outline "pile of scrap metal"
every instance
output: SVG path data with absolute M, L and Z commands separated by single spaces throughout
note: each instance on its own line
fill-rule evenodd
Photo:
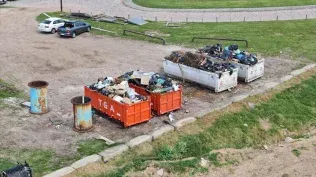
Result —
M 127 24 L 128 21 L 129 20 L 123 17 L 112 16 L 108 16 L 103 14 L 97 14 L 99 15 L 95 15 L 90 18 L 95 21 L 102 22 L 115 23 L 124 25 Z
M 16 166 L 12 168 L 1 172 L 0 177 L 32 177 L 32 170 L 29 165 L 25 162 L 25 164 L 19 164 Z
M 77 12 L 79 13 L 70 13 L 70 17 L 80 18 L 84 18 L 87 19 L 91 18 L 91 15 L 84 13 L 83 13 Z
M 198 50 L 198 52 L 207 54 L 208 56 L 216 58 L 222 59 L 225 61 L 232 61 L 248 65 L 255 65 L 258 61 L 256 54 L 252 54 L 246 51 L 241 51 L 238 46 L 239 45 L 234 44 L 226 47 L 224 49 L 223 46 L 221 44 L 218 44 L 214 45 L 210 45 L 206 46 L 203 48 Z
M 213 61 L 204 54 L 181 51 L 173 51 L 171 55 L 164 58 L 167 60 L 169 60 L 175 63 L 179 63 L 184 65 L 203 70 L 215 73 L 219 73 L 229 71 L 232 73 L 233 71 L 236 67 L 234 64 L 223 62 L 219 62 Z
M 163 74 L 151 72 L 132 71 L 124 74 L 119 77 L 118 76 L 118 80 L 122 80 L 127 81 L 132 84 L 142 87 L 146 90 L 153 93 L 162 93 L 171 91 L 175 91 L 179 90 L 179 84 L 170 78 Z
M 103 15 L 105 14 L 92 15 L 94 16 L 85 13 L 81 13 L 77 12 L 79 13 L 71 13 L 69 17 L 82 18 L 87 19 L 91 19 L 95 21 L 101 22 L 105 22 L 121 24 L 124 25 L 128 23 L 138 25 L 143 25 L 147 23 L 142 17 L 133 17 L 128 19 L 124 17 L 113 16 Z
M 141 101 L 147 100 L 148 99 L 144 96 L 137 94 L 133 88 L 130 88 L 127 81 L 121 81 L 115 80 L 111 77 L 107 77 L 105 78 L 99 78 L 97 83 L 88 86 L 89 88 L 98 92 L 105 96 L 109 97 L 118 102 L 130 104 L 137 103 Z

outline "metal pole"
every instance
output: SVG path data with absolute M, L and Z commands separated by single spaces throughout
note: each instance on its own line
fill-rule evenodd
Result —
M 63 2 L 64 1 L 60 0 L 60 4 L 61 12 L 63 12 Z

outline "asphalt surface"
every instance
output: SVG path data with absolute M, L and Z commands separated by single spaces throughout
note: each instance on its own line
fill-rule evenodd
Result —
M 64 10 L 68 11 L 83 12 L 93 14 L 105 13 L 106 15 L 126 17 L 142 16 L 144 19 L 151 20 L 181 22 L 224 22 L 247 21 L 268 21 L 283 20 L 306 19 L 316 18 L 316 5 L 308 6 L 291 7 L 269 8 L 249 8 L 227 9 L 210 9 L 206 10 L 194 9 L 154 9 L 141 7 L 132 3 L 132 0 L 63 0 Z M 56 11 L 60 9 L 60 0 L 20 0 L 15 2 L 10 2 L 9 5 L 24 6 L 41 7 L 54 8 Z

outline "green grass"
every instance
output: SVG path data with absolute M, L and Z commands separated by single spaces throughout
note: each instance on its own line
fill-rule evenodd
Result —
M 77 150 L 80 156 L 87 156 L 95 154 L 100 152 L 109 147 L 115 146 L 116 144 L 109 146 L 102 140 L 92 139 L 84 141 L 83 141 L 79 143 Z
M 180 45 L 182 46 L 196 48 L 209 44 L 221 43 L 225 45 L 236 43 L 240 46 L 240 48 L 266 56 L 281 56 L 280 51 L 282 51 L 283 55 L 290 56 L 293 58 L 308 58 L 309 60 L 316 61 L 316 51 L 313 49 L 316 44 L 316 20 L 277 21 L 263 22 L 245 22 L 223 23 L 181 23 L 179 28 L 174 28 L 166 27 L 164 22 L 151 22 L 143 26 L 127 25 L 123 25 L 85 20 L 93 26 L 112 31 L 117 32 L 117 35 L 109 33 L 93 30 L 91 31 L 95 34 L 105 35 L 130 39 L 143 40 L 156 43 L 162 43 L 159 40 L 128 33 L 127 35 L 123 35 L 123 30 L 125 29 L 143 32 L 159 32 L 156 36 L 164 38 L 168 44 Z M 193 36 L 198 36 L 230 38 L 247 39 L 249 42 L 249 47 L 247 50 L 243 42 L 230 42 L 207 40 L 196 40 L 196 42 L 191 42 Z M 40 14 L 37 18 L 38 21 L 44 20 L 46 17 Z M 47 13 L 52 16 L 60 16 L 59 12 Z
M 53 152 L 48 150 L 24 149 L 1 149 L 0 152 L 0 171 L 10 168 L 14 167 L 17 163 L 17 162 L 24 163 L 25 160 L 31 167 L 33 171 L 34 176 L 42 176 L 46 173 L 50 171 L 56 170 L 70 164 L 72 160 L 73 159 L 62 156 L 58 156 Z
M 272 7 L 291 6 L 312 5 L 316 4 L 316 0 L 303 0 L 305 1 L 297 0 L 280 0 L 276 1 L 272 0 L 158 0 L 160 1 L 154 0 L 133 0 L 133 2 L 141 6 L 155 8 L 164 8 L 171 9 L 169 8 L 180 9 L 196 9 L 219 8 L 241 8 L 264 7 Z
M 152 160 L 159 161 L 178 161 L 176 162 L 169 162 L 155 163 L 160 168 L 165 168 L 174 173 L 179 173 L 192 172 L 196 170 L 202 170 L 198 164 L 200 158 L 209 159 L 214 166 L 220 166 L 235 163 L 232 161 L 226 161 L 226 163 L 221 163 L 218 159 L 217 154 L 209 153 L 213 150 L 224 148 L 229 148 L 262 147 L 262 145 L 284 140 L 282 130 L 285 129 L 298 134 L 303 130 L 316 124 L 316 99 L 312 99 L 316 97 L 316 76 L 312 76 L 310 79 L 306 80 L 300 84 L 274 95 L 271 99 L 256 106 L 254 110 L 245 108 L 238 112 L 225 114 L 219 118 L 208 128 L 197 134 L 183 134 L 172 143 L 167 144 L 156 142 L 152 145 L 154 149 L 148 154 L 133 155 L 129 160 L 118 162 L 125 170 L 114 171 L 110 174 L 120 174 L 117 176 L 122 176 L 131 170 L 139 170 L 145 168 L 144 165 Z M 272 128 L 266 131 L 260 126 L 259 119 L 265 119 L 269 121 Z M 293 152 L 297 157 L 301 154 L 300 150 L 294 148 Z M 109 174 L 100 174 L 100 177 L 105 177 Z M 192 158 L 194 159 L 180 161 L 187 158 Z M 248 124 L 247 128 L 243 124 Z M 125 166 L 129 166 L 127 171 Z
M 0 79 L 0 99 L 11 97 L 20 97 L 24 96 L 22 92 L 17 89 L 12 85 L 7 83 Z
M 295 156 L 299 157 L 301 155 L 301 151 L 297 149 L 293 149 L 292 152 Z
M 83 157 L 91 155 L 100 152 L 109 147 L 103 141 L 97 140 L 92 139 L 92 140 L 81 141 L 78 145 L 77 153 L 72 156 L 63 156 L 55 154 L 52 150 L 32 149 L 22 149 L 12 148 L 14 149 L 2 148 L 0 151 L 0 171 L 14 167 L 18 162 L 23 163 L 25 161 L 29 164 L 33 171 L 33 175 L 36 177 L 43 176 L 43 175 L 53 171 L 64 167 Z

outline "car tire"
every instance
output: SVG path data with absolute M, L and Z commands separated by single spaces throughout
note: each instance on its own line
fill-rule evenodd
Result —
M 72 38 L 75 38 L 76 37 L 76 33 L 74 31 L 72 34 Z
M 52 28 L 51 33 L 54 34 L 56 33 L 56 29 L 54 28 Z
M 91 31 L 91 27 L 88 27 L 87 30 L 87 32 L 90 32 Z

